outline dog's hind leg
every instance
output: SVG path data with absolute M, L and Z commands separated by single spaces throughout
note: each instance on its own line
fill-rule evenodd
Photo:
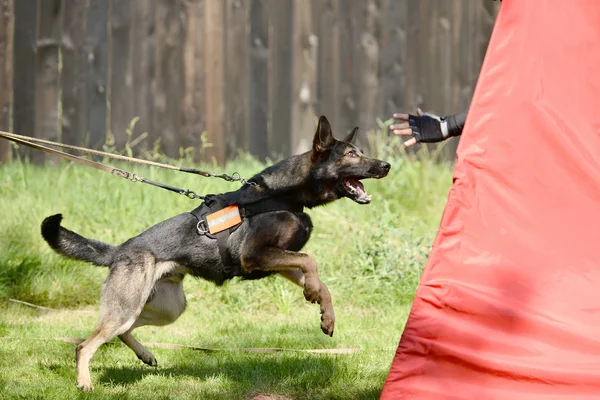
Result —
M 93 390 L 89 369 L 89 362 L 99 347 L 113 338 L 129 331 L 140 314 L 151 292 L 156 277 L 155 258 L 147 252 L 131 252 L 121 258 L 117 257 L 103 286 L 102 290 L 99 322 L 92 335 L 77 347 L 77 387 L 82 390 L 87 391 Z
M 136 356 L 147 365 L 155 367 L 158 365 L 155 356 L 133 337 L 131 333 L 134 328 L 128 329 L 128 331 L 121 335 L 119 335 L 119 339 L 131 349 L 135 352 Z
M 320 281 L 318 274 L 316 261 L 307 254 L 271 247 L 266 249 L 259 249 L 253 248 L 249 253 L 242 256 L 242 263 L 243 267 L 249 270 L 258 269 L 268 271 L 277 271 L 282 275 L 293 282 L 304 288 L 304 295 L 307 300 L 320 305 L 321 317 L 321 329 L 327 335 L 332 336 L 334 331 L 335 317 L 332 302 L 332 298 L 328 288 L 324 283 Z
M 138 358 L 146 364 L 152 366 L 158 366 L 155 356 L 132 336 L 131 332 L 138 327 L 147 325 L 158 326 L 163 326 L 175 322 L 184 311 L 186 307 L 186 302 L 182 283 L 183 275 L 172 275 L 161 279 L 155 283 L 154 288 L 141 313 L 132 327 L 126 332 L 119 337 L 127 346 L 133 350 Z M 165 270 L 165 263 L 157 263 L 157 270 Z

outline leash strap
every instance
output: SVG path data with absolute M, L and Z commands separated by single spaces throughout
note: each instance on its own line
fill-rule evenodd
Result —
M 47 140 L 31 137 L 19 135 L 12 133 L 0 131 L 0 137 L 28 146 L 44 151 L 63 156 L 69 154 L 41 146 L 30 146 L 34 143 L 39 143 L 95 155 L 152 166 L 162 168 L 184 172 L 199 175 L 206 177 L 213 177 L 223 179 L 227 181 L 238 181 L 243 184 L 258 185 L 254 182 L 250 182 L 243 178 L 236 172 L 231 175 L 223 174 L 217 174 L 192 168 L 179 167 L 170 165 L 147 160 L 142 160 L 134 158 L 105 152 L 72 145 L 59 143 Z
M 190 213 L 198 220 L 197 229 L 198 234 L 206 236 L 217 240 L 217 244 L 220 256 L 224 266 L 228 266 L 232 265 L 232 260 L 228 248 L 227 243 L 230 233 L 231 228 L 212 234 L 208 231 L 208 225 L 206 219 L 207 215 L 218 211 L 224 208 L 219 199 L 218 196 L 212 195 L 207 195 L 203 203 Z
M 80 157 L 54 149 L 24 140 L 16 136 L 7 137 L 4 132 L 0 131 L 0 135 L 15 142 L 32 148 L 63 157 L 71 161 L 95 168 L 129 180 L 133 182 L 140 182 L 152 185 L 158 187 L 184 195 L 192 199 L 196 198 L 200 199 L 204 199 L 204 196 L 201 196 L 192 191 L 178 188 L 152 181 L 129 172 Z

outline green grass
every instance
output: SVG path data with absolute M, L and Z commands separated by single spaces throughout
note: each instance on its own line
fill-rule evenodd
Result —
M 391 162 L 393 168 L 387 179 L 364 182 L 373 199 L 372 205 L 362 206 L 345 199 L 309 212 L 316 228 L 305 250 L 317 259 L 321 278 L 331 290 L 336 311 L 336 329 L 333 338 L 321 334 L 318 307 L 305 302 L 300 289 L 278 276 L 252 282 L 231 281 L 222 288 L 188 277 L 184 282 L 189 308 L 175 324 L 165 327 L 143 327 L 133 332 L 140 341 L 173 343 L 212 348 L 276 347 L 299 349 L 351 348 L 359 351 L 349 355 L 328 355 L 297 352 L 259 353 L 152 348 L 160 366 L 156 370 L 141 363 L 129 349 L 120 344 L 102 346 L 92 361 L 91 372 L 95 389 L 94 398 L 142 398 L 247 399 L 259 394 L 289 399 L 377 399 L 403 328 L 418 281 L 438 225 L 452 180 L 449 165 L 437 164 L 427 157 L 410 157 L 387 146 L 378 146 L 374 154 Z M 195 207 L 199 202 L 141 183 L 133 183 L 97 170 L 61 162 L 43 168 L 17 162 L 0 167 L 0 338 L 0 367 L 0 398 L 57 399 L 88 397 L 75 389 L 75 344 L 40 338 L 87 337 L 95 325 L 99 291 L 108 270 L 64 259 L 52 252 L 38 233 L 41 220 L 50 214 L 63 213 L 65 226 L 85 236 L 117 244 L 162 220 Z M 206 194 L 237 189 L 240 184 L 129 164 L 120 166 L 152 180 Z M 238 172 L 247 178 L 265 166 L 249 157 L 242 156 L 225 167 L 198 166 L 218 172 Z M 42 311 L 7 302 L 9 297 L 61 310 Z

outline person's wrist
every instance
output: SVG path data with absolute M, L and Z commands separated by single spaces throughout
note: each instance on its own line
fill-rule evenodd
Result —
M 440 122 L 440 126 L 442 134 L 444 138 L 447 138 L 449 134 L 448 125 L 446 120 L 441 120 Z

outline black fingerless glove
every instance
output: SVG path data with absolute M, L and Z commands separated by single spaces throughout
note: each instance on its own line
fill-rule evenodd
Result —
M 446 138 L 442 132 L 441 119 L 427 115 L 419 116 L 409 115 L 409 125 L 412 130 L 413 136 L 418 143 L 433 143 L 442 141 Z
M 461 135 L 468 111 L 446 117 L 442 118 L 435 115 L 426 113 L 422 116 L 409 115 L 409 125 L 417 142 L 424 143 L 431 143 L 440 142 L 450 137 Z

